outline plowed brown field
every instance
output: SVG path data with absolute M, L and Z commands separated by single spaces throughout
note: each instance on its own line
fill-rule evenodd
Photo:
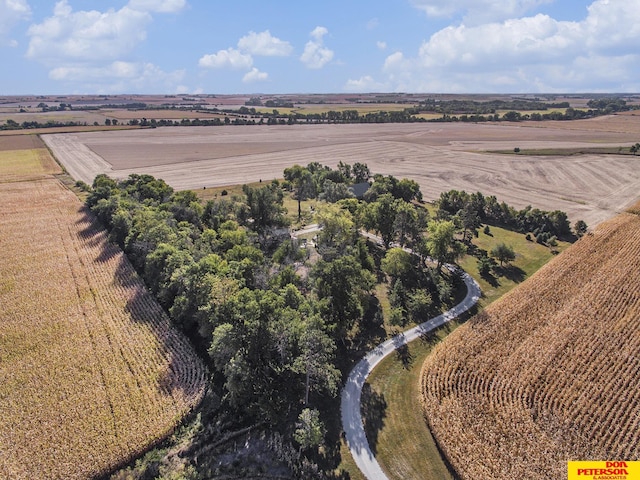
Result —
M 147 291 L 120 250 L 108 242 L 105 233 L 82 207 L 81 202 L 43 167 L 36 179 L 33 169 L 39 165 L 38 150 L 25 150 L 25 161 L 11 161 L 12 151 L 3 152 L 0 164 L 0 479 L 83 479 L 102 474 L 130 459 L 168 434 L 203 396 L 207 372 L 186 339 L 173 328 L 164 312 Z
M 622 210 L 638 197 L 640 190 L 640 170 L 637 157 L 619 155 L 535 156 L 490 154 L 486 151 L 503 149 L 564 148 L 631 145 L 640 140 L 640 116 L 606 116 L 584 121 L 482 124 L 424 123 L 418 124 L 173 127 L 131 131 L 117 131 L 43 136 L 45 141 L 74 178 L 90 183 L 98 173 L 106 173 L 119 179 L 133 173 L 147 173 L 163 179 L 177 189 L 198 189 L 282 178 L 283 169 L 297 163 L 303 165 L 316 161 L 334 168 L 340 160 L 347 163 L 366 162 L 373 172 L 410 178 L 418 182 L 426 199 L 435 199 L 443 192 L 453 188 L 493 195 L 520 209 L 529 205 L 542 209 L 567 211 L 572 222 L 582 218 L 590 225 L 594 225 Z
M 640 227 L 640 215 L 625 212 L 605 222 L 544 267 L 529 280 L 490 306 L 448 337 L 425 362 L 422 373 L 423 406 L 426 417 L 444 453 L 463 479 L 567 478 L 567 460 L 640 460 L 640 452 Z

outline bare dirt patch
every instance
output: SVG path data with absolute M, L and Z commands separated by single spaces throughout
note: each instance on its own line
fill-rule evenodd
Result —
M 411 178 L 418 182 L 426 200 L 436 199 L 442 191 L 453 189 L 480 191 L 520 208 L 530 205 L 547 210 L 561 209 L 567 212 L 572 220 L 583 219 L 592 225 L 612 216 L 636 200 L 640 191 L 640 171 L 637 157 L 611 155 L 588 155 L 572 157 L 505 156 L 486 151 L 518 148 L 569 148 L 589 146 L 627 146 L 637 142 L 640 129 L 640 116 L 610 116 L 585 121 L 482 124 L 425 123 L 413 124 L 180 127 L 47 136 L 43 138 L 74 178 L 90 183 L 98 172 L 122 179 L 132 173 L 147 173 L 163 179 L 177 189 L 196 189 L 280 178 L 285 167 L 316 162 L 335 167 L 338 162 L 366 162 L 373 172 Z
M 33 135 L 12 135 L 0 136 L 0 151 L 29 149 L 46 148 L 44 143 L 39 136 L 31 134 Z

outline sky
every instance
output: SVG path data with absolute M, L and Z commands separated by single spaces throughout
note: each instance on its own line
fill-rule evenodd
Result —
M 91 94 L 252 94 L 405 92 L 410 93 L 553 93 L 640 92 L 640 0 L 175 0 L 0 0 L 0 95 Z

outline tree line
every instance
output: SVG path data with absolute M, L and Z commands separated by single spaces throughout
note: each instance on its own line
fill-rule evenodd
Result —
M 442 100 L 428 99 L 413 107 L 406 108 L 400 111 L 380 111 L 361 114 L 355 109 L 347 109 L 340 111 L 330 110 L 326 112 L 305 114 L 301 112 L 282 114 L 276 108 L 269 112 L 260 112 L 253 108 L 242 107 L 238 110 L 228 109 L 202 109 L 201 105 L 194 108 L 204 113 L 219 112 L 225 115 L 224 119 L 219 118 L 171 119 L 148 119 L 144 117 L 129 120 L 126 125 L 154 128 L 165 126 L 213 126 L 236 125 L 277 125 L 343 123 L 404 123 L 427 122 L 500 122 L 563 120 L 577 120 L 634 109 L 623 99 L 615 97 L 588 100 L 588 110 L 571 108 L 569 102 L 550 103 L 537 100 L 496 100 L 484 102 L 469 100 Z M 0 126 L 0 130 L 10 130 L 53 127 L 87 126 L 87 122 L 29 121 L 20 123 L 10 119 Z M 142 103 L 138 104 L 109 105 L 108 108 L 126 108 L 140 110 L 175 109 L 175 106 L 151 106 Z M 428 119 L 418 116 L 422 113 L 439 113 L 440 117 Z M 75 107 L 76 110 L 98 109 L 96 107 Z M 72 108 L 71 104 L 62 104 L 57 109 Z M 266 102 L 271 106 L 280 106 L 285 105 L 277 102 Z M 106 119 L 105 124 L 110 125 L 118 120 Z M 539 113 L 550 109 L 564 109 L 564 111 L 554 110 L 547 113 Z M 497 110 L 509 110 L 501 115 Z M 286 104 L 286 108 L 293 108 L 292 104 Z
M 587 227 L 584 221 L 578 220 L 572 229 L 566 213 L 560 210 L 546 211 L 528 206 L 519 210 L 503 202 L 499 202 L 495 196 L 484 196 L 481 192 L 471 193 L 463 191 L 451 190 L 442 193 L 437 201 L 438 209 L 438 218 L 454 219 L 463 230 L 463 236 L 470 238 L 483 223 L 506 227 L 511 230 L 534 235 L 539 243 L 545 243 L 552 237 L 570 239 L 572 235 L 580 236 L 586 232 Z

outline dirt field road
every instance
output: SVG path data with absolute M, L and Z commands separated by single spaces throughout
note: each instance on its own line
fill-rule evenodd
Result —
M 529 205 L 541 209 L 567 211 L 572 222 L 582 219 L 592 226 L 612 216 L 637 200 L 640 194 L 640 170 L 637 157 L 620 155 L 533 156 L 493 154 L 487 151 L 505 149 L 581 147 L 632 145 L 640 139 L 640 117 L 626 116 L 567 122 L 526 122 L 515 124 L 454 124 L 422 123 L 418 124 L 195 127 L 173 127 L 139 130 L 47 135 L 42 137 L 58 159 L 75 178 L 91 183 L 96 173 L 105 173 L 121 179 L 132 173 L 147 173 L 163 179 L 177 189 L 197 189 L 281 178 L 284 169 L 294 164 L 317 162 L 334 167 L 341 161 L 348 163 L 363 162 L 368 164 L 372 172 L 410 178 L 418 182 L 426 200 L 436 199 L 444 191 L 456 189 L 493 195 L 519 209 Z

